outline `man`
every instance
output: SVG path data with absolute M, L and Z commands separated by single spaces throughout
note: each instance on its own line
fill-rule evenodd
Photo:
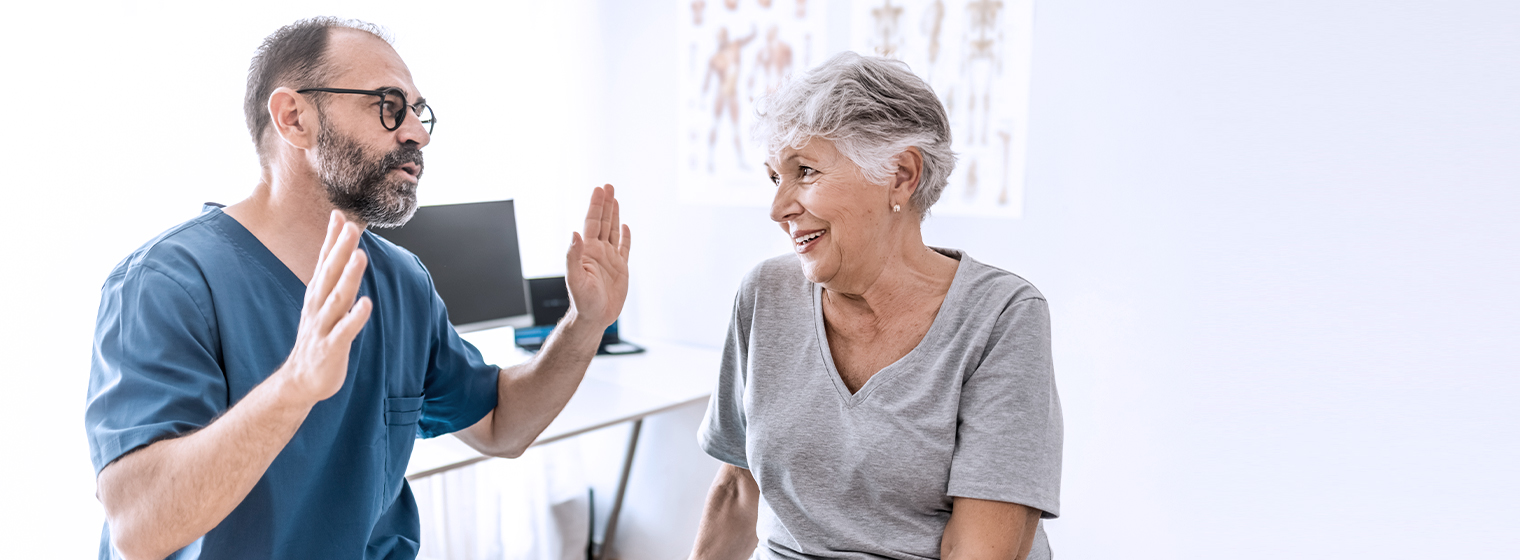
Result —
M 517 457 L 561 410 L 580 382 L 604 330 L 619 314 L 627 292 L 628 228 L 621 227 L 611 185 L 593 191 L 583 237 L 573 233 L 566 268 L 573 308 L 532 361 L 502 370 L 484 363 L 475 348 L 458 338 L 422 264 L 410 254 L 364 229 L 400 225 L 416 210 L 415 189 L 424 167 L 421 150 L 430 141 L 431 115 L 404 62 L 372 25 L 320 17 L 286 26 L 266 39 L 251 65 L 245 112 L 264 172 L 250 198 L 224 209 L 213 207 L 146 244 L 117 266 L 103 286 L 86 417 L 98 489 L 107 516 L 101 558 L 415 558 L 420 534 L 416 505 L 403 476 L 415 437 L 452 433 L 485 455 Z

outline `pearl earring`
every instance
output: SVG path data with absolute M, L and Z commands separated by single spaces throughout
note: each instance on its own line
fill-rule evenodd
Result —
M 893 208 L 893 212 L 896 213 L 900 212 L 900 205 L 894 204 Z

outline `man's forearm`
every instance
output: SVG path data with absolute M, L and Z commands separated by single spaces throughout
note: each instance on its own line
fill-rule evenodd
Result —
M 295 433 L 311 409 L 311 405 L 289 397 L 278 372 L 205 428 L 181 437 L 159 441 L 124 456 L 104 468 L 97 479 L 98 496 L 106 510 L 112 543 L 126 558 L 161 558 L 187 545 L 215 527 L 241 503 Z
M 520 455 L 558 415 L 579 386 L 600 343 L 604 329 L 576 320 L 572 311 L 554 330 L 534 358 L 522 364 L 503 369 L 498 384 L 498 404 L 492 418 L 493 454 L 515 457 Z
M 571 245 L 566 256 L 566 285 L 570 298 L 570 309 L 535 357 L 529 362 L 500 370 L 497 384 L 498 402 L 494 410 L 475 424 L 456 433 L 459 438 L 478 451 L 492 456 L 513 457 L 521 455 L 562 410 L 581 382 L 606 328 L 617 320 L 627 294 L 628 284 L 627 261 L 631 245 L 630 229 L 620 224 L 618 203 L 611 184 L 593 190 L 583 233 L 572 233 Z

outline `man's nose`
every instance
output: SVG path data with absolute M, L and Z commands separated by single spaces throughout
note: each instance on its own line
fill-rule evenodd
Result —
M 398 143 L 415 142 L 419 147 L 425 147 L 430 141 L 431 136 L 427 124 L 423 123 L 417 112 L 413 108 L 408 108 L 402 126 L 397 129 Z

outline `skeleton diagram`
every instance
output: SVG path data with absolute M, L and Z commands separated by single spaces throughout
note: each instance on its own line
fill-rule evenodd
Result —
M 923 32 L 928 36 L 927 55 L 927 71 L 926 80 L 933 84 L 934 71 L 937 65 L 937 61 L 941 46 L 940 42 L 945 12 L 943 0 L 934 0 L 926 9 L 921 22 Z
M 779 26 L 773 24 L 768 28 L 765 42 L 756 58 L 756 64 L 761 72 L 750 74 L 750 86 L 752 90 L 757 76 L 764 76 L 765 94 L 773 93 L 790 75 L 793 59 L 793 51 L 789 44 L 779 39 Z
M 752 30 L 747 37 L 731 41 L 726 27 L 720 27 L 718 31 L 716 53 L 709 59 L 708 70 L 704 78 L 702 93 L 707 93 L 715 76 L 719 84 L 714 99 L 714 114 L 713 125 L 709 138 L 709 172 L 715 172 L 715 151 L 720 128 L 724 120 L 723 116 L 726 111 L 732 126 L 734 146 L 740 167 L 745 165 L 742 142 L 742 135 L 739 129 L 739 83 L 742 48 L 756 37 L 758 31 Z
M 886 0 L 882 5 L 871 10 L 875 25 L 876 44 L 875 49 L 876 54 L 885 57 L 895 57 L 897 50 L 901 45 L 901 38 L 899 32 L 899 19 L 903 11 L 903 7 L 891 5 L 891 0 Z
M 966 7 L 968 22 L 966 37 L 966 52 L 963 69 L 968 87 L 968 105 L 967 132 L 969 142 L 986 145 L 990 126 L 993 91 L 997 76 L 1001 73 L 1001 35 L 998 21 L 1003 4 L 1002 0 L 971 0 Z

